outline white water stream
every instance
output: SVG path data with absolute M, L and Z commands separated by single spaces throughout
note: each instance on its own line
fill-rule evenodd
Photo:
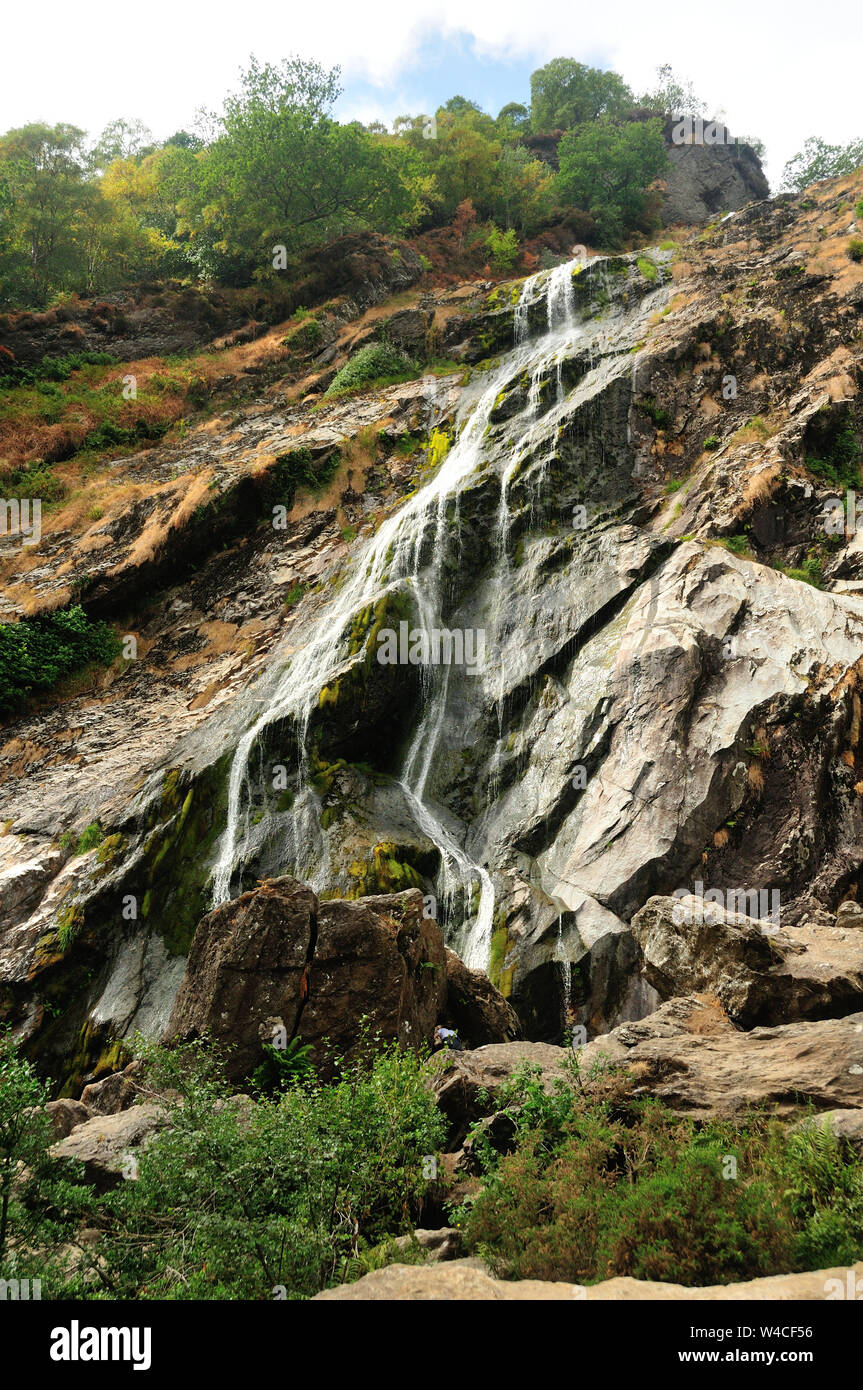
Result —
M 333 681 L 347 654 L 347 640 L 353 618 L 388 592 L 407 583 L 415 603 L 418 623 L 427 634 L 448 627 L 442 610 L 445 563 L 457 525 L 459 493 L 483 462 L 482 440 L 498 396 L 526 373 L 529 381 L 526 405 L 510 423 L 511 452 L 500 460 L 501 485 L 496 542 L 498 569 L 508 568 L 509 513 L 508 487 L 520 464 L 536 446 L 543 380 L 556 375 L 558 407 L 563 404 L 562 364 L 581 331 L 576 325 L 571 262 L 525 280 L 515 315 L 515 345 L 491 373 L 459 435 L 434 478 L 402 505 L 352 557 L 338 593 L 306 643 L 292 658 L 264 710 L 238 742 L 229 775 L 227 824 L 219 845 L 213 880 L 213 904 L 229 899 L 233 877 L 249 846 L 250 758 L 260 735 L 275 721 L 292 721 L 299 746 L 299 789 L 294 801 L 285 846 L 284 869 L 310 881 L 319 890 L 329 886 L 328 834 L 321 826 L 319 798 L 311 781 L 307 731 L 323 687 Z M 487 869 L 470 858 L 424 795 L 445 725 L 452 667 L 441 665 L 424 669 L 424 702 L 398 779 L 418 829 L 437 846 L 441 865 L 438 889 L 446 917 L 457 901 L 463 904 L 464 920 L 454 935 L 460 955 L 471 968 L 486 968 L 493 926 L 494 888 Z M 503 675 L 495 680 L 495 632 L 486 632 L 486 670 L 476 676 L 501 703 Z M 529 341 L 528 309 L 544 296 L 547 304 L 547 330 L 540 338 Z M 490 617 L 493 629 L 499 630 L 503 615 L 497 611 Z M 431 539 L 431 557 L 420 565 Z

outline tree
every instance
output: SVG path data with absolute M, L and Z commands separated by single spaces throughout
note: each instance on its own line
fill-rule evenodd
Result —
M 120 118 L 109 123 L 89 153 L 89 167 L 94 170 L 105 170 L 114 160 L 134 158 L 153 148 L 153 134 L 140 119 L 127 120 Z
M 389 142 L 368 134 L 358 122 L 340 126 L 328 113 L 340 93 L 338 68 L 327 72 L 319 64 L 291 58 L 278 65 L 260 65 L 254 58 L 242 78 L 241 90 L 226 100 L 214 140 L 194 166 L 197 188 L 180 206 L 191 237 L 245 263 L 248 272 L 266 270 L 273 244 L 287 244 L 292 251 L 355 226 L 374 226 L 386 231 L 402 230 L 415 210 L 416 190 L 410 186 L 414 169 L 409 150 L 398 141 Z
M 625 232 L 635 227 L 645 213 L 645 194 L 649 184 L 665 169 L 667 157 L 660 118 L 642 122 L 630 122 L 618 125 L 606 118 L 565 134 L 559 145 L 560 170 L 556 183 L 558 195 L 590 213 L 596 221 L 602 244 L 618 244 Z
M 19 295 L 35 304 L 43 304 L 51 290 L 79 282 L 84 258 L 72 234 L 73 222 L 83 209 L 86 200 L 84 130 L 63 123 L 52 127 L 37 122 L 9 132 L 0 139 L 0 189 L 10 224 L 4 253 L 20 277 Z
M 863 164 L 863 140 L 857 139 L 844 146 L 827 144 L 821 137 L 810 137 L 806 142 L 802 151 L 796 154 L 784 167 L 781 186 L 784 190 L 800 192 L 813 183 L 829 178 L 845 175 L 852 172 Z
M 603 116 L 622 114 L 633 106 L 634 98 L 628 86 L 618 74 L 590 67 L 569 58 L 555 58 L 531 75 L 531 100 L 530 123 L 535 132 L 572 128 Z
M 499 112 L 497 118 L 497 125 L 506 132 L 515 131 L 523 132 L 529 128 L 530 118 L 530 112 L 523 104 L 512 102 L 505 105 Z
M 671 65 L 666 63 L 657 68 L 658 84 L 653 90 L 642 95 L 639 100 L 643 106 L 660 111 L 667 115 L 707 115 L 707 106 L 696 94 L 690 81 L 678 78 L 674 73 Z
M 492 202 L 492 215 L 495 221 L 507 228 L 515 226 L 524 234 L 530 235 L 549 219 L 553 203 L 554 170 L 537 158 L 524 145 L 511 145 L 504 148 L 496 164 L 495 193 Z

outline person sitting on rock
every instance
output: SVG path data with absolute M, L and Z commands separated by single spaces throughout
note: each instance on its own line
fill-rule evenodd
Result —
M 460 1039 L 456 1031 L 437 1024 L 434 1031 L 434 1041 L 432 1051 L 435 1052 L 443 1048 L 447 1048 L 457 1051 L 462 1051 L 463 1047 Z

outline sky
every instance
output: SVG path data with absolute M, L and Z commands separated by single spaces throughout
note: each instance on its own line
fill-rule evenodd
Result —
M 74 123 L 95 135 L 116 116 L 142 119 L 158 139 L 193 125 L 198 107 L 218 109 L 250 54 L 273 63 L 293 53 L 341 68 L 344 91 L 336 113 L 343 119 L 381 120 L 390 126 L 397 115 L 431 112 L 455 92 L 474 100 L 494 115 L 507 101 L 529 102 L 529 73 L 552 57 L 563 56 L 619 72 L 636 92 L 652 87 L 658 65 L 669 62 L 678 76 L 691 80 L 712 114 L 723 114 L 733 135 L 757 136 L 767 145 L 767 173 L 776 187 L 783 167 L 812 134 L 840 144 L 863 136 L 860 65 L 863 13 L 859 0 L 833 0 L 829 6 L 813 7 L 809 0 L 679 0 L 664 6 L 629 0 L 603 4 L 566 0 L 539 5 L 513 0 L 329 0 L 318 4 L 248 0 L 228 6 L 215 0 L 149 0 L 142 6 L 109 0 L 47 1 L 5 7 L 3 82 L 0 86 L 0 131 L 35 121 Z

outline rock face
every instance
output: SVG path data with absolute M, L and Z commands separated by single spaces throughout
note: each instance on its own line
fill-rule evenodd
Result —
M 393 1265 L 367 1274 L 354 1283 L 323 1291 L 315 1297 L 321 1301 L 500 1301 L 622 1301 L 645 1300 L 680 1301 L 814 1301 L 840 1297 L 863 1276 L 863 1264 L 842 1268 L 767 1277 L 741 1283 L 695 1288 L 629 1278 L 614 1278 L 589 1286 L 538 1280 L 502 1281 L 491 1276 L 479 1260 L 465 1259 L 423 1266 Z
M 744 1027 L 809 1018 L 828 1017 L 858 1010 L 863 997 L 863 933 L 859 928 L 805 923 L 785 933 L 770 921 L 755 919 L 688 895 L 677 899 L 652 897 L 632 919 L 631 929 L 643 952 L 645 977 L 663 999 L 699 990 L 714 994 L 732 1019 Z
M 522 285 L 472 286 L 432 300 L 442 343 L 463 343 L 476 371 L 306 404 L 275 381 L 237 417 L 209 419 L 181 440 L 123 461 L 135 502 L 93 524 L 70 559 L 68 537 L 48 530 L 23 583 L 2 585 L 0 611 L 11 618 L 79 592 L 92 615 L 127 619 L 140 630 L 139 658 L 115 681 L 10 720 L 0 749 L 4 834 L 0 838 L 0 1012 L 69 1094 L 113 1065 L 112 1044 L 139 1028 L 158 1037 L 168 1020 L 195 926 L 210 906 L 231 788 L 241 788 L 228 889 L 238 896 L 264 878 L 310 872 L 334 899 L 414 884 L 441 899 L 447 942 L 501 985 L 530 1039 L 557 1042 L 576 1024 L 595 1038 L 652 1013 L 661 1001 L 629 924 L 649 898 L 685 888 L 782 892 L 782 928 L 804 953 L 782 945 L 783 961 L 749 963 L 740 986 L 661 953 L 653 962 L 664 993 L 718 988 L 737 1020 L 772 1024 L 837 1015 L 855 1006 L 851 931 L 856 911 L 836 908 L 863 893 L 862 551 L 859 534 L 825 534 L 825 509 L 842 491 L 809 466 L 863 430 L 862 268 L 848 256 L 849 212 L 863 194 L 858 175 L 793 198 L 753 203 L 670 251 L 606 258 Z M 373 660 L 378 603 L 411 603 L 418 592 L 438 597 L 449 630 L 487 634 L 485 670 L 390 668 Z M 331 491 L 299 489 L 284 533 L 262 525 L 274 473 L 325 466 Z M 328 665 L 302 719 L 287 698 L 295 659 L 326 648 Z M 302 798 L 292 759 L 286 797 L 274 792 L 272 769 L 303 736 L 316 783 Z M 54 838 L 97 819 L 112 846 L 77 855 Z M 372 294 L 382 258 L 354 247 L 344 281 Z M 573 307 L 566 351 L 547 334 L 553 304 Z M 320 806 L 319 834 L 304 837 L 294 806 Z M 420 295 L 406 331 L 418 335 L 429 306 Z M 369 550 L 381 551 L 367 592 Z M 302 980 L 302 932 L 292 976 Z M 413 773 L 404 763 L 419 731 Z
M 184 977 L 163 1040 L 167 1042 L 205 1035 L 234 1046 L 226 1070 L 231 1079 L 247 1076 L 262 1059 L 262 1041 L 272 1037 L 276 1027 L 312 1046 L 315 1065 L 327 1075 L 334 1055 L 355 1053 L 360 1018 L 367 1017 L 372 1030 L 410 1047 L 429 1042 L 447 997 L 443 939 L 438 925 L 423 916 L 423 896 L 417 891 L 367 898 L 360 902 L 319 902 L 312 890 L 287 877 L 269 882 L 205 916 L 196 932 Z
M 669 167 L 664 177 L 666 187 L 662 205 L 662 216 L 666 224 L 688 224 L 705 222 L 769 196 L 769 185 L 754 151 L 746 143 L 710 146 L 691 144 L 676 145 L 672 143 L 668 146 Z
M 672 1001 L 654 1015 L 639 1022 L 623 1024 L 579 1050 L 583 1072 L 610 1065 L 624 1066 L 633 1072 L 639 1088 L 657 1096 L 676 1111 L 704 1115 L 734 1115 L 750 1105 L 768 1105 L 775 1115 L 788 1115 L 810 1103 L 818 1110 L 863 1108 L 863 1012 L 816 1022 L 800 1022 L 772 1028 L 759 1027 L 747 1032 L 738 1031 L 714 1008 L 695 998 L 688 1001 Z

